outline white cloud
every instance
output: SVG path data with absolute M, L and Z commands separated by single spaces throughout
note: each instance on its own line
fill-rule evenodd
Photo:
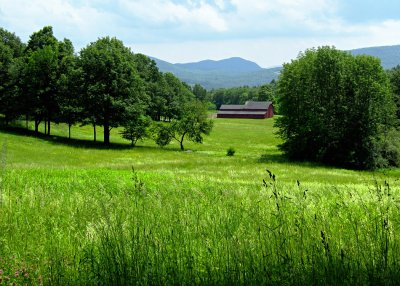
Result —
M 0 0 L 0 4 L 3 11 L 7 11 L 0 21 L 6 23 L 9 30 L 17 32 L 24 40 L 28 40 L 29 35 L 45 26 L 52 25 L 56 36 L 70 38 L 81 43 L 95 40 L 100 35 L 108 35 L 103 33 L 111 32 L 116 23 L 117 16 L 107 12 L 101 11 L 90 5 L 83 3 L 79 5 L 73 5 L 72 2 L 59 0 L 50 0 L 46 1 L 38 0 Z
M 216 8 L 204 2 L 200 2 L 200 4 L 196 5 L 190 2 L 187 2 L 183 4 L 177 4 L 171 1 L 155 0 L 150 2 L 146 0 L 128 1 L 130 0 L 120 0 L 119 2 L 121 6 L 129 11 L 130 13 L 144 21 L 159 25 L 166 24 L 171 24 L 182 25 L 192 27 L 193 25 L 198 26 L 208 27 L 217 32 L 223 32 L 228 30 L 227 24 Z M 218 4 L 222 5 L 220 0 Z
M 174 62 L 180 62 L 200 60 L 207 58 L 218 59 L 234 56 L 239 56 L 253 60 L 265 67 L 279 65 L 297 56 L 298 52 L 315 46 L 332 45 L 342 49 L 350 49 L 370 46 L 400 44 L 397 35 L 400 28 L 400 20 L 392 19 L 363 23 L 351 23 L 340 16 L 340 7 L 344 0 L 179 0 L 105 0 L 0 0 L 0 25 L 20 36 L 24 42 L 28 40 L 29 35 L 47 25 L 52 25 L 57 38 L 70 38 L 78 49 L 102 36 L 116 36 L 132 47 L 134 51 L 138 51 Z

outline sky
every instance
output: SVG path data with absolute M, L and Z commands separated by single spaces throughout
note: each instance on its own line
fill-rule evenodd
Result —
M 233 57 L 240 57 L 253 61 L 266 68 L 282 65 L 296 58 L 300 52 L 309 48 L 328 45 L 345 50 L 367 47 L 400 44 L 400 1 L 395 0 L 213 0 L 31 0 L 0 0 L 0 27 L 15 33 L 25 42 L 29 41 L 29 36 L 45 26 L 52 26 L 55 36 L 60 40 L 67 38 L 72 41 L 77 52 L 82 48 L 101 37 L 109 36 L 119 38 L 136 53 L 141 53 L 174 63 L 194 62 L 207 59 L 218 60 Z

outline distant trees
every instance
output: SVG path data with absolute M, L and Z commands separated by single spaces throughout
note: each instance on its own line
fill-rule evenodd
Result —
M 197 100 L 202 101 L 206 101 L 207 99 L 207 90 L 199 84 L 195 84 L 192 89 L 194 95 Z
M 243 104 L 247 101 L 251 100 L 260 101 L 272 101 L 274 104 L 274 109 L 278 111 L 278 105 L 276 89 L 276 82 L 272 81 L 271 83 L 256 87 L 250 87 L 246 86 L 242 87 L 226 88 L 216 89 L 210 91 L 208 96 L 212 103 L 216 105 L 218 110 L 222 104 Z
M 312 160 L 362 169 L 371 169 L 400 163 L 397 159 L 399 152 L 393 141 L 395 107 L 393 102 L 388 79 L 380 64 L 378 59 L 368 56 L 354 56 L 330 47 L 323 47 L 308 50 L 290 63 L 284 65 L 278 84 L 280 112 L 283 116 L 277 119 L 276 125 L 284 142 L 280 147 L 290 158 L 305 160 Z
M 51 122 L 58 123 L 62 122 L 68 124 L 68 137 L 71 138 L 71 127 L 75 124 L 92 124 L 94 133 L 94 141 L 96 141 L 96 126 L 104 126 L 104 144 L 110 144 L 110 132 L 112 128 L 122 127 L 121 136 L 130 141 L 133 146 L 140 140 L 148 136 L 152 121 L 164 121 L 166 126 L 174 126 L 174 134 L 179 133 L 178 122 L 189 116 L 187 107 L 194 103 L 196 98 L 205 98 L 204 89 L 199 86 L 195 87 L 196 95 L 193 94 L 191 87 L 182 82 L 171 73 L 161 73 L 153 60 L 142 54 L 135 54 L 119 40 L 109 37 L 101 38 L 85 47 L 76 55 L 71 40 L 58 41 L 54 35 L 52 27 L 48 26 L 32 34 L 26 46 L 16 35 L 0 28 L 0 115 L 6 123 L 21 116 L 25 116 L 27 128 L 29 121 L 33 121 L 35 133 L 39 134 L 39 126 L 44 122 L 44 133 L 50 136 Z M 207 132 L 198 129 L 198 125 L 193 125 L 194 131 L 182 131 L 186 134 L 181 138 L 190 137 L 196 132 Z M 193 137 L 193 141 L 202 142 L 201 134 L 197 139 Z

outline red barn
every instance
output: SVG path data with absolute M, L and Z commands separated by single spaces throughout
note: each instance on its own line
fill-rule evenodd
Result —
M 243 105 L 221 105 L 221 106 L 217 114 L 217 118 L 241 118 L 258 119 L 262 119 L 269 118 L 273 117 L 274 113 L 272 102 L 264 102 L 248 101 Z

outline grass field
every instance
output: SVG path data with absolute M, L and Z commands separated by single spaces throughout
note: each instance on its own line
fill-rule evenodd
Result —
M 1 156 L 0 180 L 0 284 L 41 285 L 250 285 L 367 284 L 397 285 L 400 281 L 400 204 L 399 169 L 364 172 L 340 169 L 304 162 L 288 162 L 276 148 L 280 141 L 274 135 L 273 120 L 216 119 L 213 132 L 201 145 L 185 142 L 186 152 L 180 152 L 177 142 L 161 150 L 151 141 L 140 142 L 134 149 L 113 130 L 109 149 L 92 142 L 92 129 L 88 127 L 73 127 L 71 140 L 67 140 L 68 126 L 54 124 L 51 137 L 35 137 L 18 128 L 0 131 Z M 229 146 L 236 150 L 234 157 L 225 156 Z M 102 138 L 99 127 L 97 139 Z

